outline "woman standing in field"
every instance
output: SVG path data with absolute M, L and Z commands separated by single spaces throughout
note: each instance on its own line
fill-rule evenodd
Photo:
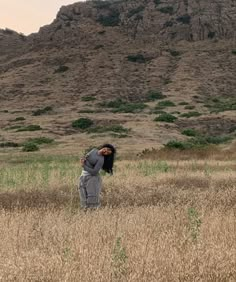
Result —
M 102 168 L 106 172 L 112 175 L 113 173 L 113 168 L 114 158 L 116 151 L 113 145 L 109 144 L 105 144 L 97 148 L 92 149 L 84 158 L 81 158 L 81 164 L 83 168 L 82 173 L 79 180 L 79 191 L 80 197 L 81 207 L 86 208 L 96 208 L 100 206 L 101 179 L 99 172 Z

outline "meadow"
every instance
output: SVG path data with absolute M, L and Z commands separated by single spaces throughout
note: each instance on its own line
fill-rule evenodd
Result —
M 84 211 L 79 208 L 79 201 L 76 185 L 81 171 L 79 156 L 65 155 L 44 155 L 40 153 L 23 154 L 19 156 L 5 154 L 0 163 L 0 251 L 0 281 L 236 281 L 236 160 L 222 153 L 220 157 L 209 156 L 205 159 L 188 157 L 182 159 L 175 155 L 160 155 L 159 158 L 151 157 L 138 157 L 132 160 L 121 156 L 116 162 L 114 176 L 103 175 L 102 206 L 99 210 Z

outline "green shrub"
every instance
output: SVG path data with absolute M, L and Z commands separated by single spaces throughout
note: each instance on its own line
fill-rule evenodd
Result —
M 146 58 L 141 54 L 135 54 L 133 55 L 128 55 L 127 57 L 128 61 L 138 63 L 145 63 L 149 60 Z
M 119 98 L 116 99 L 108 102 L 98 104 L 100 105 L 100 106 L 108 108 L 113 108 L 112 112 L 117 113 L 119 112 L 128 113 L 140 112 L 142 110 L 146 107 L 148 106 L 143 103 L 129 103 Z
M 145 9 L 145 6 L 141 5 L 142 6 L 139 6 L 135 8 L 133 8 L 133 9 L 128 11 L 127 17 L 129 18 L 136 14 L 140 13 L 141 12 Z
M 206 142 L 210 144 L 217 144 L 215 145 L 225 143 L 233 139 L 232 138 L 231 136 L 208 136 L 206 137 L 205 138 Z
M 13 125 L 15 126 L 11 126 L 7 128 L 4 129 L 6 130 L 11 130 L 18 129 L 22 128 L 22 125 Z
M 171 101 L 169 100 L 164 100 L 166 101 L 162 101 L 158 102 L 157 106 L 155 107 L 158 108 L 173 107 L 176 105 Z
M 126 128 L 125 129 L 122 125 L 114 124 L 116 125 L 104 126 L 99 126 L 93 127 L 87 130 L 89 131 L 86 132 L 91 133 L 100 133 L 109 132 L 122 133 L 126 133 L 130 130 Z
M 17 132 L 26 131 L 35 131 L 42 130 L 42 128 L 38 125 L 29 125 L 27 126 L 21 127 L 17 129 Z
M 191 110 L 195 108 L 195 106 L 189 105 L 188 105 L 183 108 Z
M 189 24 L 191 20 L 191 16 L 187 14 L 180 16 L 176 19 L 177 21 L 182 23 L 185 24 Z
M 216 113 L 226 111 L 231 111 L 236 110 L 236 99 L 234 98 L 215 98 L 208 101 L 208 104 L 205 104 L 203 105 L 211 110 L 211 112 Z
M 119 106 L 121 107 L 112 110 L 113 113 L 136 113 L 141 111 L 147 107 L 148 106 L 143 103 L 129 103 L 125 104 Z
M 180 112 L 178 111 L 174 111 L 170 113 L 174 115 L 175 114 L 180 114 Z
M 153 111 L 152 109 L 150 113 L 153 114 L 160 114 L 158 115 L 162 114 L 166 114 L 166 112 L 162 110 L 157 109 L 153 109 Z
M 234 50 L 232 50 L 232 54 L 235 55 L 236 55 L 236 49 Z
M 83 109 L 78 112 L 79 113 L 97 113 L 102 111 L 96 110 L 87 109 Z
M 75 128 L 83 129 L 83 130 L 88 128 L 92 126 L 93 125 L 93 121 L 91 119 L 87 118 L 80 118 L 72 122 L 72 127 Z
M 189 105 L 189 103 L 185 102 L 180 102 L 179 105 Z
M 53 72 L 56 73 L 61 73 L 65 72 L 69 70 L 69 67 L 65 65 L 61 65 Z
M 85 97 L 81 97 L 81 101 L 92 101 L 96 100 L 96 97 L 92 96 L 83 96 Z
M 194 137 L 198 135 L 198 132 L 194 129 L 186 129 L 181 132 L 182 134 L 187 136 Z
M 51 106 L 47 106 L 47 107 L 33 111 L 32 114 L 33 116 L 37 116 L 42 115 L 48 113 L 52 111 L 52 107 Z
M 181 53 L 179 51 L 175 50 L 169 50 L 170 54 L 174 57 L 180 56 Z
M 110 11 L 108 15 L 100 15 L 98 19 L 97 20 L 101 25 L 106 26 L 118 26 L 120 22 L 120 12 L 118 10 L 114 9 L 110 10 Z
M 201 116 L 201 113 L 194 111 L 192 112 L 185 113 L 180 115 L 182 117 L 190 118 L 191 117 L 197 117 Z
M 169 141 L 167 144 L 163 145 L 168 148 L 175 149 L 182 149 L 180 150 L 195 148 L 202 148 L 208 146 L 212 144 L 216 145 L 224 143 L 229 141 L 233 139 L 229 136 L 201 136 L 197 134 L 196 133 L 195 138 L 192 138 L 187 141 L 183 141 L 173 140 Z
M 157 10 L 160 11 L 162 13 L 164 13 L 172 15 L 174 11 L 173 7 L 171 6 L 168 6 L 160 8 Z
M 153 101 L 166 98 L 166 96 L 162 94 L 163 93 L 157 90 L 151 90 L 149 91 L 148 92 L 146 97 L 146 101 L 149 102 L 149 101 Z
M 162 3 L 161 0 L 154 0 L 154 4 L 157 6 L 161 4 Z
M 209 32 L 208 33 L 208 37 L 209 39 L 213 39 L 215 37 L 216 33 L 217 32 L 213 32 L 211 31 Z
M 13 122 L 20 121 L 24 121 L 26 119 L 23 117 L 18 117 L 10 121 Z
M 31 152 L 38 151 L 39 149 L 39 148 L 35 143 L 27 142 L 29 143 L 25 143 L 23 146 L 22 151 L 25 152 Z
M 19 144 L 14 142 L 3 142 L 5 143 L 0 143 L 0 148 L 9 147 L 19 147 Z
M 193 146 L 190 142 L 186 142 L 175 140 L 170 140 L 167 144 L 163 145 L 167 148 L 172 149 L 178 149 L 183 150 L 192 148 Z
M 54 142 L 54 140 L 50 138 L 44 137 L 36 137 L 38 138 L 33 138 L 27 139 L 29 140 L 25 143 L 33 143 L 38 145 L 45 144 L 50 144 Z
M 173 115 L 166 113 L 162 114 L 159 115 L 159 116 L 154 119 L 154 121 L 165 122 L 173 123 L 173 122 L 178 118 Z

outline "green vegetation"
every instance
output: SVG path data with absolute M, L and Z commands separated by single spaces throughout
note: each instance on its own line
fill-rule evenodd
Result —
M 134 54 L 132 55 L 128 55 L 127 57 L 128 61 L 138 63 L 145 63 L 151 60 L 147 58 L 146 58 L 141 54 Z
M 47 106 L 47 107 L 33 111 L 32 114 L 33 116 L 37 116 L 49 113 L 50 112 L 53 110 L 51 106 Z
M 112 112 L 117 113 L 119 112 L 124 113 L 134 113 L 142 111 L 143 109 L 147 107 L 147 105 L 143 103 L 130 103 L 123 100 L 119 98 L 116 99 L 112 101 L 100 103 L 99 106 L 113 109 Z
M 213 32 L 211 30 L 208 34 L 208 38 L 211 39 L 213 39 L 215 37 L 216 33 L 217 32 Z
M 101 25 L 106 26 L 118 26 L 120 22 L 120 12 L 116 9 L 111 9 L 110 11 L 109 9 L 109 14 L 107 15 L 100 15 L 98 19 L 97 20 Z
M 184 109 L 186 109 L 191 110 L 195 108 L 195 106 L 189 105 L 185 106 Z
M 194 137 L 200 134 L 194 129 L 189 128 L 191 129 L 186 129 L 181 132 L 182 134 L 187 136 Z
M 174 111 L 170 113 L 174 115 L 177 114 L 179 115 L 181 113 L 178 111 Z
M 208 136 L 206 137 L 205 138 L 206 142 L 210 144 L 216 144 L 216 145 L 228 142 L 228 141 L 232 140 L 232 137 L 230 136 Z
M 113 274 L 115 279 L 118 280 L 125 278 L 125 276 L 127 269 L 126 263 L 128 258 L 126 253 L 126 249 L 122 246 L 121 241 L 121 237 L 118 237 L 116 240 L 112 255 L 112 260 Z
M 24 121 L 26 119 L 23 117 L 18 117 L 12 120 L 11 121 L 11 122 Z
M 83 96 L 85 97 L 81 97 L 81 101 L 92 101 L 96 100 L 96 97 L 92 96 Z
M 160 8 L 157 10 L 160 11 L 162 13 L 164 13 L 172 15 L 174 11 L 173 7 L 171 6 L 168 6 Z
M 19 144 L 14 142 L 2 142 L 4 143 L 0 143 L 0 148 L 9 147 L 19 147 Z
M 179 105 L 189 105 L 189 103 L 185 102 L 180 102 Z
M 216 113 L 226 111 L 232 111 L 236 110 L 236 99 L 234 98 L 215 98 L 213 99 L 209 99 L 207 104 L 203 105 L 208 108 L 209 108 L 212 113 Z
M 235 55 L 236 55 L 236 49 L 234 50 L 232 50 L 232 54 Z
M 93 125 L 93 121 L 91 119 L 87 118 L 80 118 L 72 122 L 72 127 L 74 128 L 78 128 L 83 130 L 88 128 L 92 126 Z
M 53 72 L 56 73 L 61 73 L 65 72 L 69 70 L 69 67 L 65 65 L 61 65 Z
M 128 11 L 127 17 L 129 18 L 135 15 L 136 14 L 140 13 L 141 12 L 145 9 L 145 6 L 141 5 L 142 6 L 139 6 Z
M 170 54 L 174 57 L 180 56 L 181 53 L 179 51 L 175 50 L 169 50 Z
M 161 114 L 157 117 L 153 120 L 155 121 L 162 122 L 174 123 L 173 122 L 178 118 L 173 115 L 166 113 L 162 113 L 164 114 Z
M 150 162 L 146 161 L 142 161 L 138 163 L 137 167 L 140 172 L 143 176 L 147 176 L 154 175 L 161 172 L 162 173 L 164 173 L 170 171 L 170 167 L 167 163 L 166 161 L 155 161 L 151 164 Z
M 22 125 L 16 125 L 12 126 L 5 128 L 5 130 L 11 130 L 18 129 L 22 128 Z
M 115 125 L 104 126 L 100 126 L 92 127 L 87 130 L 88 133 L 98 133 L 111 132 L 122 133 L 126 133 L 130 131 L 129 129 L 123 127 L 122 125 L 114 124 Z
M 28 142 L 24 144 L 22 148 L 22 151 L 25 152 L 32 152 L 37 151 L 39 150 L 39 146 L 38 148 L 37 144 L 30 142 Z
M 196 241 L 200 234 L 200 228 L 202 223 L 199 216 L 197 212 L 194 208 L 190 208 L 189 207 L 188 212 L 189 228 L 192 239 L 192 240 Z
M 189 24 L 191 20 L 191 16 L 187 14 L 180 16 L 176 19 L 177 21 L 182 23 L 185 24 Z
M 195 137 L 196 138 L 192 138 L 186 141 L 171 140 L 166 144 L 164 146 L 171 149 L 179 149 L 183 150 L 188 149 L 199 148 L 208 146 L 212 144 L 216 145 L 228 142 L 228 141 L 232 140 L 232 137 L 230 136 L 202 136 L 197 134 Z
M 42 130 L 42 128 L 38 125 L 29 125 L 27 126 L 20 126 L 17 130 L 17 132 L 26 131 L 35 131 Z
M 146 97 L 146 101 L 148 102 L 157 100 L 166 98 L 166 96 L 161 93 L 163 92 L 156 90 L 151 90 L 149 91 L 148 92 Z
M 157 109 L 153 109 L 149 112 L 152 114 L 160 114 L 158 115 L 163 114 L 167 114 L 165 111 Z
M 28 142 L 33 143 L 38 145 L 45 144 L 50 144 L 54 142 L 54 140 L 50 138 L 44 137 L 36 137 L 38 138 L 33 138 L 27 139 L 29 140 L 25 143 L 30 143 Z
M 161 4 L 162 3 L 161 0 L 154 0 L 155 5 L 157 6 Z
M 192 117 L 198 117 L 202 115 L 201 113 L 195 111 L 191 111 L 193 112 L 184 113 L 179 116 L 189 118 Z
M 158 102 L 157 106 L 156 104 L 156 109 L 162 109 L 168 107 L 174 107 L 175 105 L 172 101 L 168 100 L 166 100 Z

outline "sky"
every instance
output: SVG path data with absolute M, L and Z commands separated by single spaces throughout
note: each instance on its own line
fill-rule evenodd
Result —
M 0 0 L 0 28 L 4 29 L 9 28 L 27 35 L 34 32 L 37 32 L 41 26 L 52 23 L 51 22 L 55 19 L 56 15 L 59 10 L 61 6 L 70 4 L 80 1 L 78 0 Z

